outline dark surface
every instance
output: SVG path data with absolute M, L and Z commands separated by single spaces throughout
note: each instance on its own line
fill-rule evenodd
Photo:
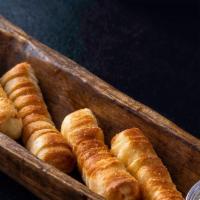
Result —
M 134 4 L 130 1 L 86 0 L 65 0 L 61 1 L 35 0 L 0 0 L 0 13 L 12 22 L 20 27 L 35 38 L 69 57 L 85 67 L 92 72 L 122 91 L 139 101 L 151 107 L 194 135 L 200 137 L 200 109 L 199 105 L 200 99 L 200 86 L 199 79 L 200 75 L 198 30 L 199 25 L 197 5 L 185 2 L 181 4 L 176 3 L 170 4 Z M 0 199 L 7 200 L 11 200 L 25 198 L 30 200 L 37 199 L 20 186 L 0 173 Z

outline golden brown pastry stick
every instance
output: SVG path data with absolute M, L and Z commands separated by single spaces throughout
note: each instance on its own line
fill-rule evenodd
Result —
M 1 132 L 9 136 L 13 139 L 17 139 L 21 136 L 22 128 L 22 124 L 21 117 L 20 119 L 18 113 L 13 104 L 9 99 L 7 95 L 3 89 L 1 85 L 0 86 L 0 132 Z
M 26 147 L 35 155 L 42 160 L 46 162 L 67 173 L 73 169 L 74 163 L 74 158 L 71 150 L 69 146 L 63 136 L 59 133 L 51 119 L 51 118 L 43 99 L 42 94 L 38 85 L 38 81 L 31 66 L 27 63 L 22 63 L 17 65 L 5 74 L 1 79 L 2 85 L 9 96 L 9 97 L 14 103 L 19 112 L 20 117 L 22 118 L 23 126 L 23 141 Z
M 119 162 L 119 160 L 111 154 L 107 147 L 104 143 L 104 139 L 102 131 L 98 126 L 95 117 L 89 109 L 81 109 L 66 116 L 62 124 L 61 128 L 61 132 L 71 146 L 77 158 L 78 166 L 82 174 L 83 179 L 88 187 L 93 191 L 103 196 L 109 200 L 133 200 L 140 199 L 140 192 L 139 187 L 137 182 L 126 170 L 123 164 Z
M 143 195 L 143 200 L 183 200 L 181 193 L 177 191 L 176 187 L 172 181 L 169 173 L 167 169 L 157 155 L 153 149 L 152 145 L 148 140 L 138 128 L 131 128 L 133 129 L 128 129 L 116 135 L 112 140 L 111 149 L 112 153 L 118 157 L 118 159 L 122 161 L 126 166 L 128 170 L 138 181 L 141 187 Z

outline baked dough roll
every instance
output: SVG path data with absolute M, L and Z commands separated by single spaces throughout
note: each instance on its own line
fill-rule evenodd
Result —
M 82 174 L 83 179 L 87 186 L 93 191 L 104 197 L 109 200 L 133 200 L 140 199 L 140 190 L 137 181 L 126 171 L 125 167 L 117 158 L 113 156 L 104 143 L 104 137 L 101 129 L 97 126 L 97 121 L 92 113 L 89 109 L 81 109 L 66 116 L 62 124 L 61 128 L 61 132 L 71 146 L 76 156 L 79 169 Z
M 112 140 L 111 149 L 112 153 L 118 157 L 118 159 L 122 161 L 126 166 L 128 170 L 138 181 L 141 187 L 143 195 L 143 199 L 148 200 L 183 200 L 181 193 L 177 191 L 175 184 L 173 183 L 169 173 L 167 169 L 157 155 L 149 141 L 138 128 L 131 128 L 133 129 L 128 129 L 116 135 Z
M 14 103 L 17 109 L 18 109 L 19 115 L 22 119 L 23 127 L 23 141 L 27 149 L 31 151 L 35 155 L 42 160 L 46 162 L 67 173 L 71 172 L 73 168 L 74 164 L 74 158 L 71 149 L 62 135 L 58 131 L 55 126 L 51 118 L 44 101 L 42 95 L 41 91 L 38 85 L 38 81 L 31 66 L 27 63 L 22 63 L 17 65 L 5 74 L 1 79 L 2 85 L 9 96 L 9 97 Z
M 1 85 L 0 86 L 0 132 L 1 132 L 7 135 L 13 139 L 17 139 L 20 138 L 22 130 L 22 123 L 21 119 L 18 114 L 18 113 L 11 100 L 10 101 L 7 95 L 3 89 Z

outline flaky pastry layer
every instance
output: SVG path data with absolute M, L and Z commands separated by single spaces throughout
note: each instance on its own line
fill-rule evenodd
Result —
M 72 171 L 74 164 L 74 158 L 71 149 L 62 135 L 58 131 L 55 126 L 48 111 L 38 84 L 38 81 L 30 64 L 26 63 L 21 63 L 14 67 L 9 71 L 1 78 L 1 82 L 5 90 L 9 97 L 14 103 L 18 111 L 23 123 L 23 141 L 25 145 L 34 155 L 50 164 L 67 173 Z

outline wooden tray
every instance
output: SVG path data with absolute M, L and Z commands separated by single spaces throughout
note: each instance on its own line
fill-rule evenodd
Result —
M 107 144 L 115 133 L 127 128 L 135 126 L 143 130 L 154 146 L 157 152 L 168 168 L 179 190 L 185 195 L 193 184 L 200 179 L 200 141 L 187 133 L 165 118 L 146 106 L 136 101 L 120 92 L 83 68 L 76 63 L 33 39 L 20 29 L 14 26 L 0 16 L 0 62 L 1 66 L 0 71 L 2 74 L 14 65 L 22 61 L 27 61 L 32 64 L 40 81 L 40 85 L 47 103 L 58 129 L 65 115 L 74 110 L 85 107 L 89 107 L 96 115 L 105 134 Z M 36 158 L 20 145 L 2 134 L 0 134 L 0 170 L 4 172 L 23 185 L 42 199 L 46 200 L 81 199 L 103 199 L 92 192 L 80 182 L 69 176 L 44 163 Z

